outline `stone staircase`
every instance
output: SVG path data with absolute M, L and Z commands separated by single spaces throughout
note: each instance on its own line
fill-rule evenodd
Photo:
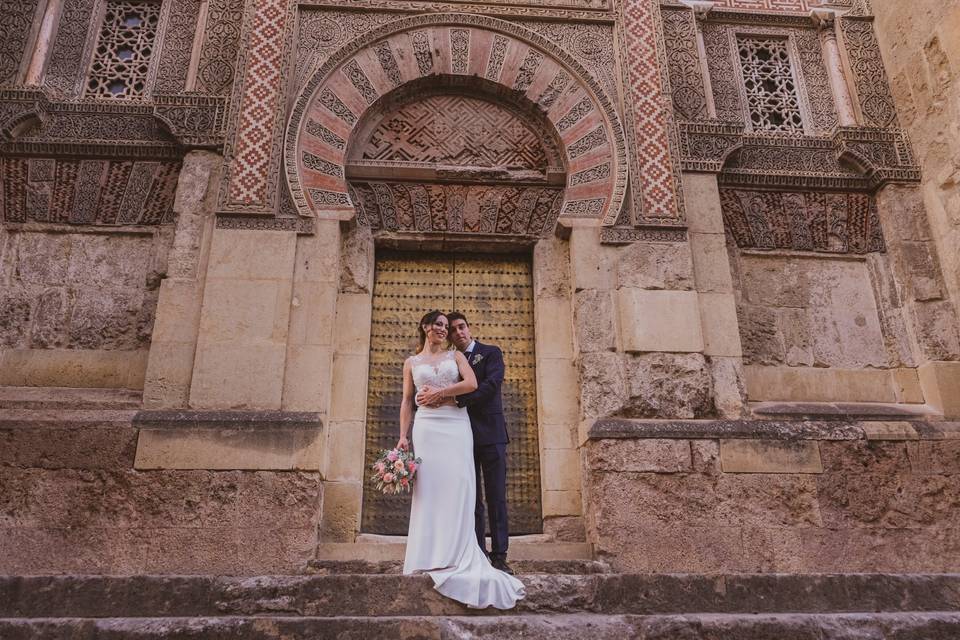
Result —
M 306 575 L 242 577 L 184 576 L 45 576 L 0 578 L 0 638 L 7 640 L 131 640 L 163 638 L 208 640 L 366 638 L 396 639 L 541 638 L 561 639 L 730 640 L 954 640 L 960 636 L 960 575 L 628 575 L 611 573 L 599 563 L 587 561 L 518 561 L 529 596 L 510 612 L 470 610 L 435 593 L 429 577 L 398 576 L 396 564 L 327 561 L 313 564 Z
M 63 563 L 88 545 L 48 550 L 55 558 L 44 571 L 63 571 L 63 575 L 0 575 L 0 640 L 154 640 L 158 638 L 201 640 L 394 639 L 490 639 L 537 638 L 591 640 L 638 638 L 646 640 L 953 640 L 960 638 L 960 574 L 734 575 L 618 574 L 605 562 L 592 559 L 590 545 L 532 536 L 511 543 L 511 563 L 527 586 L 528 595 L 513 611 L 471 610 L 436 594 L 428 577 L 400 576 L 403 546 L 398 539 L 362 535 L 356 544 L 320 543 L 310 561 L 276 571 L 299 572 L 295 575 L 168 575 L 170 568 L 154 569 L 160 576 L 131 563 L 126 569 L 104 564 L 92 570 L 125 575 L 77 575 L 92 560 L 79 558 L 77 569 Z M 0 554 L 14 553 L 31 542 L 26 538 L 5 538 L 5 532 L 30 537 L 15 520 L 28 510 L 16 498 L 27 482 L 47 481 L 55 498 L 60 483 L 103 476 L 111 487 L 144 486 L 133 482 L 167 482 L 167 475 L 132 471 L 137 432 L 130 420 L 140 401 L 135 391 L 0 389 L 0 469 L 17 482 L 0 488 Z M 148 517 L 166 501 L 179 499 L 175 492 L 104 493 L 113 500 L 142 496 L 147 505 L 139 510 L 117 510 L 121 517 Z M 138 530 L 108 530 L 94 541 L 108 545 L 115 535 L 142 540 L 158 533 L 145 525 Z M 7 555 L 8 574 L 34 574 L 40 571 Z M 55 505 L 76 505 L 73 499 L 52 503 L 57 526 L 65 520 Z M 268 573 L 240 568 L 237 573 Z M 111 522 L 112 512 L 98 521 Z

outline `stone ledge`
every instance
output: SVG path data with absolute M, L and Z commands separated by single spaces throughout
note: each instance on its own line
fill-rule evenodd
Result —
M 587 436 L 593 440 L 610 438 L 663 439 L 732 439 L 736 438 L 784 440 L 857 440 L 865 438 L 863 431 L 855 422 L 838 420 L 828 421 L 751 420 L 651 420 L 613 418 L 596 420 Z
M 313 429 L 322 428 L 322 421 L 320 412 L 304 412 L 265 410 L 144 410 L 136 413 L 133 418 L 134 426 L 141 429 L 212 428 L 234 428 L 243 427 L 281 429 L 285 428 L 296 429 L 308 428 Z
M 910 405 L 886 403 L 840 402 L 785 402 L 768 401 L 750 404 L 753 413 L 760 416 L 774 418 L 825 420 L 919 420 L 940 415 L 930 405 Z
M 875 440 L 949 440 L 960 439 L 960 422 L 946 421 L 935 422 L 909 421 L 801 420 L 658 420 L 615 418 L 598 419 L 589 429 L 588 440 L 617 439 L 691 439 L 822 440 L 826 441 Z

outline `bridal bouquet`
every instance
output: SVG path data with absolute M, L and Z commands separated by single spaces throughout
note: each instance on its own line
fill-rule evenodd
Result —
M 393 449 L 391 450 L 382 450 L 379 457 L 372 465 L 375 474 L 370 478 L 376 485 L 377 489 L 386 494 L 398 494 L 404 492 L 409 492 L 412 486 L 416 472 L 421 462 L 421 458 L 415 458 L 412 452 L 401 449 Z

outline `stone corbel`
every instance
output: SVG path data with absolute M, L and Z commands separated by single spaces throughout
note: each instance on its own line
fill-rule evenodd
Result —
M 153 113 L 182 145 L 189 148 L 221 148 L 225 142 L 227 101 L 223 97 L 192 94 L 176 94 L 174 95 L 155 95 Z
M 29 123 L 41 121 L 49 101 L 41 89 L 35 89 L 0 89 L 0 142 L 12 141 Z

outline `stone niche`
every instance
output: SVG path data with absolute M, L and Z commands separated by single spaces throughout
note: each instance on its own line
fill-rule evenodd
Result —
M 0 385 L 142 388 L 157 301 L 159 284 L 164 272 L 170 233 L 164 228 L 134 232 L 67 232 L 22 228 L 9 228 L 0 232 L 0 288 Z

